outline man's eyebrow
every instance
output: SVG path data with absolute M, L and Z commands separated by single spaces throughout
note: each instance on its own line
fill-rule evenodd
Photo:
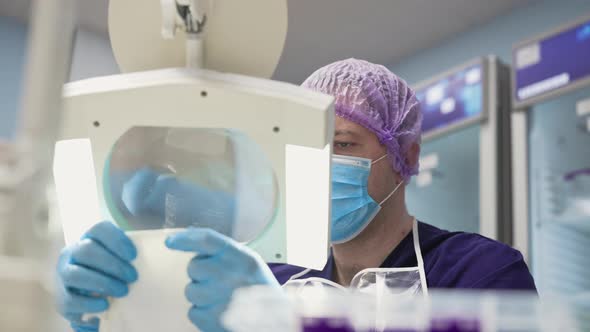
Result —
M 334 136 L 334 137 L 348 135 L 353 136 L 357 136 L 359 135 L 355 132 L 348 130 L 336 130 Z

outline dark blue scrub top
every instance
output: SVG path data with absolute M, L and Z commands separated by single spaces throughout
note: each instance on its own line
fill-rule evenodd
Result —
M 418 229 L 428 288 L 504 289 L 519 290 L 536 290 L 534 281 L 520 252 L 504 244 L 487 238 L 480 235 L 460 232 L 449 232 L 424 223 L 418 222 Z M 384 261 L 380 267 L 384 268 L 403 267 L 416 267 L 417 263 L 414 251 L 412 233 L 410 232 Z M 268 264 L 280 284 L 284 284 L 291 276 L 304 270 L 304 268 L 283 264 Z M 332 279 L 333 259 L 331 255 L 326 265 L 322 271 L 313 270 L 298 279 L 318 277 Z

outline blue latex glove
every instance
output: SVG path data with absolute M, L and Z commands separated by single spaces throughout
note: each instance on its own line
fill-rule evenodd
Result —
M 108 309 L 107 297 L 122 297 L 128 294 L 128 284 L 137 280 L 138 276 L 136 269 L 131 265 L 131 261 L 136 258 L 137 253 L 134 245 L 124 232 L 109 222 L 101 222 L 85 233 L 80 241 L 63 249 L 60 255 L 57 266 L 57 298 L 59 312 L 68 320 L 75 331 L 82 332 L 98 331 L 99 320 L 95 317 L 87 321 L 82 321 L 82 315 L 102 312 Z
M 202 331 L 207 332 L 225 331 L 220 321 L 220 317 L 226 309 L 235 290 L 241 287 L 256 285 L 269 285 L 281 288 L 269 268 L 260 257 L 260 256 L 245 246 L 227 237 L 209 229 L 191 228 L 184 231 L 168 237 L 166 241 L 167 247 L 176 250 L 198 253 L 189 263 L 188 272 L 191 282 L 185 289 L 185 296 L 192 305 L 188 314 L 190 321 Z
M 184 180 L 179 179 L 173 174 L 164 174 L 147 167 L 139 170 L 123 185 L 121 198 L 126 208 L 133 217 L 129 219 L 129 223 L 133 229 L 185 228 L 190 226 L 211 228 L 225 235 L 230 235 L 233 229 L 234 213 L 234 200 L 231 195 L 220 191 L 215 191 Z

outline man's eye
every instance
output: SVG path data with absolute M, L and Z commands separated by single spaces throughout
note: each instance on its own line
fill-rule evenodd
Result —
M 335 146 L 339 148 L 348 148 L 354 145 L 352 144 L 354 143 L 344 142 L 338 142 L 334 144 L 336 145 Z

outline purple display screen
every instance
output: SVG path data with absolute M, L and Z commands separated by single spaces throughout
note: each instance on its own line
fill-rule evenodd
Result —
M 586 78 L 590 78 L 590 20 L 564 31 L 541 40 L 517 47 L 513 52 L 513 63 L 515 67 L 514 79 L 515 97 L 517 101 L 524 101 L 563 88 Z
M 416 91 L 417 97 L 420 100 L 423 113 L 423 118 L 422 131 L 425 134 L 434 130 L 442 129 L 451 125 L 479 116 L 483 113 L 483 69 L 481 64 L 477 64 L 463 69 L 446 76 L 439 80 L 421 88 Z

